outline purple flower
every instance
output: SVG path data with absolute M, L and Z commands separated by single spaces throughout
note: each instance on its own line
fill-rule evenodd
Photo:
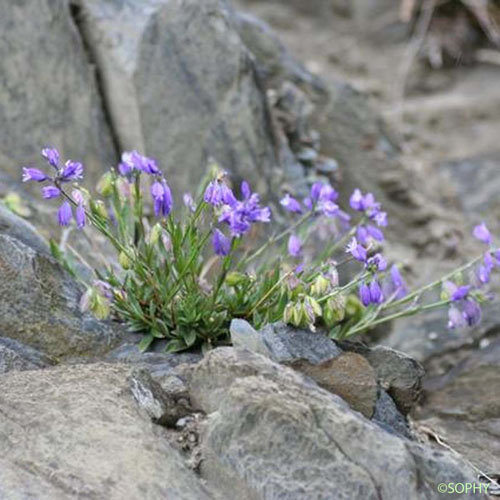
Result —
M 383 255 L 379 253 L 377 253 L 377 254 L 367 260 L 366 265 L 367 267 L 372 266 L 377 267 L 375 268 L 379 271 L 385 271 L 387 268 L 387 262 Z
M 118 164 L 118 170 L 121 175 L 125 177 L 131 174 L 131 173 L 134 169 L 133 165 L 127 162 L 123 161 Z
M 448 328 L 452 329 L 466 327 L 466 322 L 462 313 L 457 307 L 451 306 L 448 311 Z
M 172 210 L 173 202 L 171 191 L 168 185 L 164 179 L 160 181 L 156 181 L 152 184 L 151 189 L 151 194 L 153 198 L 154 206 L 154 212 L 156 216 L 168 216 Z
M 482 223 L 474 227 L 473 232 L 473 236 L 480 241 L 486 244 L 491 244 L 492 240 L 491 234 L 486 225 L 483 221 Z
M 490 281 L 491 269 L 485 265 L 480 265 L 477 270 L 477 278 L 481 284 L 486 284 Z
M 310 197 L 313 203 L 318 202 L 321 191 L 321 190 L 324 184 L 321 182 L 316 182 L 311 186 Z
M 212 241 L 213 247 L 215 254 L 221 256 L 225 256 L 230 253 L 231 245 L 231 239 L 225 236 L 219 229 L 215 229 L 213 235 Z
M 75 217 L 78 229 L 82 229 L 85 225 L 86 221 L 86 215 L 85 210 L 82 204 L 79 204 L 76 209 L 76 213 Z
M 324 201 L 335 202 L 338 198 L 339 194 L 338 193 L 331 185 L 327 184 L 322 184 L 318 195 L 318 200 L 321 201 L 326 202 Z
M 358 244 L 356 237 L 353 237 L 351 241 L 348 245 L 346 249 L 346 252 L 351 254 L 355 259 L 359 261 L 364 262 L 367 260 L 367 251 L 362 245 Z
M 48 148 L 44 148 L 41 152 L 42 157 L 47 160 L 48 163 L 52 166 L 58 169 L 58 165 L 60 157 L 58 150 L 54 148 L 46 147 Z
M 380 203 L 377 203 L 373 194 L 368 192 L 365 196 L 359 189 L 355 189 L 353 193 L 350 198 L 350 205 L 352 209 L 369 213 L 377 213 L 380 208 Z
M 370 292 L 371 302 L 375 304 L 380 304 L 383 302 L 384 298 L 382 290 L 378 281 L 375 280 L 371 282 L 370 287 Z
M 384 241 L 384 236 L 382 231 L 376 227 L 372 225 L 368 225 L 366 226 L 360 226 L 357 228 L 356 235 L 360 242 L 364 244 L 368 243 L 369 239 L 371 238 L 377 241 Z
M 339 213 L 339 206 L 333 202 L 329 200 L 320 200 L 318 204 L 318 209 L 327 217 L 334 217 L 338 215 Z
M 491 271 L 495 266 L 495 262 L 490 252 L 488 251 L 486 252 L 485 252 L 483 261 L 486 268 Z
M 58 221 L 61 226 L 67 226 L 70 222 L 72 218 L 72 209 L 70 204 L 68 201 L 64 201 L 60 207 L 58 211 Z
M 393 292 L 395 295 L 396 299 L 400 299 L 407 295 L 408 291 L 406 284 L 403 279 L 399 271 L 398 267 L 394 264 L 391 268 L 390 273 L 393 289 L 394 288 Z
M 85 203 L 85 200 L 83 195 L 81 191 L 77 189 L 74 189 L 72 192 L 72 199 L 73 199 L 75 203 L 82 205 Z
M 48 177 L 45 173 L 40 170 L 35 168 L 25 167 L 23 169 L 22 181 L 24 182 L 31 181 L 42 182 L 48 179 Z
M 376 211 L 369 217 L 380 227 L 385 227 L 388 225 L 387 218 L 387 213 L 382 211 Z
M 451 301 L 456 302 L 461 300 L 467 297 L 471 287 L 467 285 L 465 286 L 456 287 L 456 288 L 451 295 Z
M 271 214 L 269 207 L 260 207 L 260 196 L 256 193 L 252 193 L 247 182 L 243 182 L 241 186 L 241 192 L 245 198 L 241 201 L 236 200 L 230 204 L 225 204 L 222 209 L 222 212 L 219 218 L 219 222 L 224 222 L 228 224 L 232 232 L 233 236 L 241 236 L 247 232 L 250 228 L 252 223 L 259 222 L 270 222 Z
M 183 202 L 186 207 L 191 211 L 193 212 L 196 210 L 196 206 L 194 201 L 190 193 L 185 193 L 183 196 Z
M 121 162 L 119 165 L 119 170 L 122 175 L 127 175 L 134 170 L 138 170 L 143 172 L 149 175 L 158 175 L 162 173 L 159 169 L 155 160 L 139 154 L 136 150 L 129 152 L 124 152 L 121 158 Z
M 476 301 L 468 299 L 464 301 L 463 310 L 463 316 L 468 326 L 473 326 L 480 322 L 481 316 L 481 310 L 479 305 Z
M 293 234 L 289 236 L 288 247 L 288 252 L 291 256 L 296 258 L 300 257 L 302 249 L 302 245 L 301 241 L 299 237 Z
M 48 199 L 50 199 L 55 198 L 60 196 L 61 192 L 59 188 L 50 185 L 42 188 L 42 194 L 43 198 Z
M 371 297 L 370 290 L 369 286 L 365 283 L 360 284 L 359 292 L 360 300 L 365 307 L 369 306 L 371 303 Z
M 214 206 L 219 206 L 223 204 L 230 205 L 230 206 L 234 205 L 237 201 L 231 189 L 227 185 L 224 181 L 216 180 L 212 180 L 209 184 L 206 189 L 204 195 L 204 201 Z
M 301 213 L 302 209 L 300 204 L 296 199 L 292 197 L 288 193 L 281 199 L 280 204 L 288 211 L 294 213 Z
M 68 182 L 78 180 L 82 178 L 83 174 L 83 165 L 78 162 L 73 162 L 72 160 L 68 160 L 65 164 L 58 176 L 61 182 Z

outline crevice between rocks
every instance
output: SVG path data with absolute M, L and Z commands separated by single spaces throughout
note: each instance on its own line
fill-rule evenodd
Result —
M 80 38 L 85 56 L 90 67 L 94 69 L 96 88 L 103 117 L 109 132 L 116 159 L 119 158 L 123 149 L 119 136 L 114 124 L 109 104 L 107 98 L 101 69 L 92 44 L 83 27 L 82 20 L 84 15 L 82 6 L 80 0 L 70 0 L 68 7 L 69 15 Z

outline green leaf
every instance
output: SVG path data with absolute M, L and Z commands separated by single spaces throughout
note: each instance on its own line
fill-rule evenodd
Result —
M 196 341 L 197 337 L 196 331 L 193 329 L 190 330 L 185 332 L 183 332 L 182 336 L 185 343 L 187 347 L 189 347 L 193 346 Z
M 156 338 L 151 334 L 146 334 L 141 340 L 138 345 L 140 352 L 145 352 L 150 346 L 154 340 Z
M 165 352 L 172 353 L 178 352 L 182 351 L 186 349 L 186 345 L 183 340 L 179 339 L 174 339 L 169 342 L 168 343 L 165 349 Z

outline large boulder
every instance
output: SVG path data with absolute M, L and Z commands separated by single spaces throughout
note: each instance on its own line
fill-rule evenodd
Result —
M 108 324 L 100 322 L 90 315 L 81 313 L 79 306 L 82 289 L 51 257 L 39 252 L 7 234 L 0 234 L 0 331 L 2 335 L 19 341 L 40 351 L 54 360 L 82 355 L 95 355 L 105 353 L 118 343 L 123 332 Z
M 59 147 L 65 156 L 85 162 L 88 173 L 100 171 L 116 158 L 111 132 L 107 123 L 96 81 L 95 69 L 90 55 L 86 49 L 72 15 L 72 9 L 68 0 L 15 0 L 2 3 L 0 25 L 3 41 L 0 45 L 0 72 L 3 82 L 0 88 L 0 121 L 3 125 L 0 137 L 0 168 L 11 174 L 12 178 L 19 181 L 21 165 L 33 164 L 40 161 L 40 149 L 49 143 Z
M 467 465 L 449 453 L 423 446 L 389 433 L 352 410 L 339 398 L 320 388 L 308 379 L 255 353 L 229 348 L 219 348 L 206 355 L 203 361 L 191 371 L 190 384 L 193 404 L 209 414 L 201 440 L 204 459 L 201 464 L 201 477 L 215 483 L 226 496 L 232 497 L 236 488 L 241 498 L 252 499 L 277 498 L 396 499 L 441 499 L 437 488 L 439 483 L 474 482 L 474 475 Z M 460 498 L 485 498 L 476 491 Z
M 169 445 L 162 428 L 151 423 L 147 415 L 140 411 L 127 385 L 128 368 L 122 365 L 95 365 L 61 367 L 39 371 L 12 372 L 1 377 L 0 411 L 2 415 L 0 425 L 0 499 L 23 500 L 30 498 L 41 500 L 65 500 L 69 498 L 84 498 L 118 500 L 146 498 L 151 499 L 164 499 L 201 500 L 214 498 L 193 471 L 185 466 L 179 453 Z
M 150 0 L 133 2 L 118 0 L 82 0 L 82 24 L 84 35 L 95 57 L 102 76 L 103 89 L 115 133 L 122 149 L 137 148 L 158 159 L 175 189 L 192 189 L 194 178 L 200 179 L 205 173 L 207 161 L 211 156 L 224 167 L 237 175 L 258 181 L 259 190 L 266 191 L 276 161 L 269 118 L 263 93 L 256 78 L 254 63 L 233 25 L 229 8 L 223 0 L 190 0 L 182 2 Z

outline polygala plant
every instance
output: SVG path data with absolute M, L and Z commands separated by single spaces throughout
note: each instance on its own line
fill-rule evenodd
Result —
M 455 328 L 475 325 L 481 317 L 480 303 L 488 298 L 487 286 L 493 269 L 500 266 L 500 251 L 493 248 L 491 235 L 484 223 L 476 226 L 473 233 L 485 246 L 484 251 L 475 259 L 438 280 L 413 291 L 408 290 L 396 264 L 389 265 L 381 252 L 388 217 L 372 194 L 355 190 L 350 199 L 351 215 L 340 209 L 336 190 L 329 183 L 319 182 L 312 185 L 309 196 L 300 202 L 288 193 L 281 200 L 281 220 L 290 220 L 288 227 L 268 228 L 265 243 L 259 243 L 257 225 L 273 225 L 273 216 L 247 182 L 242 182 L 237 193 L 232 187 L 227 174 L 213 165 L 195 197 L 184 193 L 183 205 L 174 210 L 174 200 L 166 178 L 155 161 L 134 151 L 122 154 L 121 164 L 104 174 L 97 187 L 98 198 L 79 185 L 84 169 L 82 164 L 69 160 L 62 165 L 57 149 L 47 148 L 41 152 L 52 173 L 29 167 L 23 168 L 23 181 L 46 183 L 41 192 L 45 199 L 59 201 L 58 222 L 64 227 L 74 222 L 80 230 L 88 226 L 104 235 L 116 251 L 116 259 L 95 271 L 95 280 L 88 284 L 81 301 L 82 310 L 91 310 L 100 319 L 111 317 L 127 324 L 131 330 L 142 335 L 140 347 L 146 350 L 155 339 L 167 339 L 167 350 L 173 352 L 195 347 L 209 348 L 229 340 L 228 328 L 232 318 L 244 318 L 258 329 L 267 323 L 282 320 L 292 325 L 322 330 L 335 339 L 344 339 L 390 320 L 438 308 L 448 308 L 448 327 Z M 53 254 L 75 275 L 74 267 L 56 244 L 52 243 Z M 440 300 L 435 301 L 429 290 L 442 288 Z

